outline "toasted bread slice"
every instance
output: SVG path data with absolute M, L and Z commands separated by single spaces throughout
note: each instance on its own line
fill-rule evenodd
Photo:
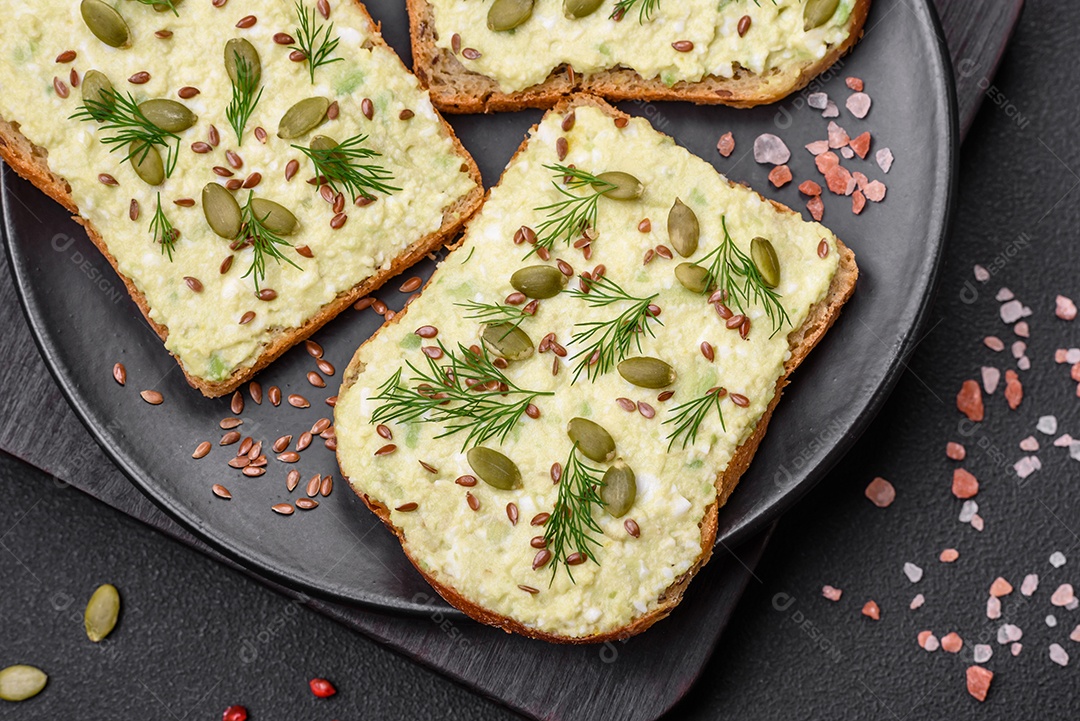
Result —
M 132 47 L 117 50 L 95 39 L 70 2 L 51 2 L 28 5 L 4 1 L 12 47 L 0 63 L 9 80 L 0 99 L 0 158 L 71 212 L 120 276 L 144 316 L 180 364 L 189 383 L 211 398 L 229 393 L 361 297 L 455 237 L 484 199 L 479 169 L 413 77 L 385 42 L 363 4 L 352 0 L 336 3 L 330 19 L 315 18 L 322 28 L 332 20 L 339 43 L 328 64 L 317 68 L 312 83 L 306 64 L 289 60 L 289 48 L 274 41 L 275 32 L 293 32 L 298 20 L 288 3 L 259 7 L 255 25 L 236 24 L 252 10 L 237 4 L 216 8 L 209 3 L 184 3 L 176 16 L 134 3 L 120 6 L 131 32 Z M 82 107 L 81 89 L 71 84 L 92 68 L 107 74 L 119 94 L 135 98 L 178 98 L 200 117 L 194 127 L 177 133 L 178 167 L 160 186 L 151 187 L 136 175 L 122 152 L 110 153 L 101 141 L 116 133 L 99 124 L 68 118 Z M 268 257 L 260 288 L 275 290 L 277 299 L 265 301 L 256 298 L 250 247 L 233 248 L 210 230 L 199 201 L 203 185 L 229 175 L 248 184 L 234 194 L 242 206 L 250 192 L 288 207 L 299 220 L 299 231 L 285 238 L 284 263 Z M 356 135 L 367 135 L 366 146 L 382 153 L 371 161 L 389 169 L 394 192 L 371 191 L 377 203 L 357 208 L 347 196 L 344 208 L 332 208 L 306 180 L 313 176 L 311 163 L 292 144 L 305 146 L 320 132 L 341 141 Z M 223 64 L 225 42 L 236 37 L 250 41 L 260 54 L 262 93 L 239 144 L 226 116 L 232 88 Z M 287 141 L 274 134 L 285 111 L 295 102 L 310 96 L 326 96 L 336 110 L 317 130 Z M 180 233 L 171 260 L 156 248 L 149 229 L 159 198 L 164 214 Z M 330 222 L 339 209 L 346 224 L 333 232 Z M 287 162 L 299 161 L 299 172 L 287 178 Z M 74 51 L 74 63 L 56 61 L 57 56 Z M 139 84 L 135 70 L 148 71 L 150 80 Z M 235 256 L 228 271 L 218 268 L 231 255 Z M 206 143 L 216 133 L 221 145 Z M 197 279 L 196 292 L 185 278 Z M 255 319 L 241 323 L 249 310 Z
M 483 15 L 488 5 L 454 6 L 464 17 L 442 18 L 438 12 L 438 0 L 407 0 L 411 25 L 414 71 L 429 88 L 436 106 L 447 113 L 509 112 L 529 107 L 550 108 L 570 93 L 586 92 L 611 100 L 676 101 L 746 107 L 776 102 L 806 86 L 850 50 L 861 37 L 871 0 L 842 0 L 831 25 L 804 34 L 802 27 L 803 0 L 780 0 L 758 3 L 736 0 L 714 10 L 715 3 L 698 3 L 697 12 L 711 14 L 695 48 L 684 54 L 669 45 L 682 39 L 691 6 L 662 1 L 651 20 L 639 24 L 636 5 L 619 23 L 608 19 L 616 2 L 604 2 L 594 14 L 578 21 L 562 17 L 562 0 L 537 0 L 534 16 L 512 33 L 494 33 L 484 26 Z M 778 25 L 778 13 L 791 13 L 783 29 L 791 38 L 758 38 L 764 29 Z M 512 65 L 485 71 L 485 52 L 514 57 Z M 643 47 L 649 48 L 648 72 L 634 67 L 633 54 Z M 598 48 L 597 38 L 603 39 L 617 35 L 623 51 Z M 559 53 L 544 54 L 537 50 L 537 43 L 559 42 Z M 814 39 L 806 53 L 793 53 L 791 49 L 805 37 Z M 765 43 L 761 48 L 742 51 L 739 44 Z M 534 26 L 543 28 L 539 38 L 524 32 Z M 586 29 L 575 33 L 575 22 L 588 25 Z M 677 16 L 663 24 L 665 11 Z M 706 48 L 721 45 L 713 57 Z M 682 55 L 696 56 L 690 63 Z M 627 30 L 642 34 L 635 39 Z
M 359 349 L 343 375 L 335 413 L 339 464 L 353 488 L 398 538 L 412 563 L 447 601 L 479 621 L 534 638 L 563 643 L 601 642 L 637 634 L 669 614 L 681 599 L 690 580 L 710 557 L 716 536 L 717 514 L 751 461 L 789 377 L 833 323 L 855 287 L 858 272 L 852 252 L 823 227 L 727 179 L 639 119 L 633 119 L 592 96 L 576 96 L 563 101 L 531 130 L 462 240 L 440 266 L 419 297 Z M 658 356 L 676 368 L 673 399 L 626 382 L 615 369 L 591 371 L 589 339 L 574 338 L 590 323 L 618 317 L 634 300 L 593 307 L 574 285 L 544 301 L 519 326 L 534 341 L 548 337 L 531 357 L 505 364 L 508 394 L 494 399 L 511 405 L 530 400 L 539 412 L 518 410 L 505 434 L 469 439 L 470 420 L 438 418 L 440 396 L 424 415 L 407 418 L 390 406 L 388 388 L 416 402 L 438 392 L 437 383 L 424 385 L 424 372 L 435 379 L 457 360 L 455 376 L 466 373 L 481 331 L 478 303 L 507 306 L 511 274 L 524 265 L 548 265 L 512 237 L 520 224 L 536 229 L 547 216 L 544 206 L 568 197 L 552 186 L 550 166 L 566 148 L 565 162 L 593 172 L 634 170 L 646 187 L 641 200 L 622 202 L 599 197 L 591 259 L 561 239 L 551 246 L 552 260 L 582 270 L 606 263 L 605 275 L 631 295 L 660 305 L 659 322 L 627 347 L 627 356 Z M 654 250 L 671 244 L 663 222 L 678 195 L 700 218 L 700 247 L 687 260 L 701 261 L 723 238 L 724 223 L 741 248 L 750 244 L 748 234 L 771 234 L 784 276 L 778 289 L 791 324 L 772 330 L 762 306 L 751 303 L 743 309 L 754 325 L 745 341 L 725 324 L 705 298 L 674 282 L 675 259 Z M 636 498 L 625 515 L 614 519 L 594 504 L 576 505 L 578 518 L 587 510 L 598 525 L 590 561 L 568 567 L 564 563 L 577 546 L 558 547 L 550 517 L 563 492 L 575 488 L 568 461 L 577 452 L 564 430 L 570 417 L 585 417 L 606 427 L 615 441 L 617 454 L 636 471 Z M 672 433 L 679 406 L 719 386 L 747 395 L 745 409 L 726 400 L 720 405 L 726 425 L 709 408 L 694 438 Z M 513 460 L 521 475 L 521 485 L 506 491 L 487 484 L 465 450 L 480 444 Z M 601 474 L 611 465 L 578 457 Z M 554 559 L 536 557 L 543 538 Z M 700 349 L 704 338 L 714 359 Z

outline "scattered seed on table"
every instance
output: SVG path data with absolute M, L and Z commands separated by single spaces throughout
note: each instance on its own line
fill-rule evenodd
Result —
M 153 390 L 145 390 L 140 392 L 140 395 L 145 402 L 151 405 L 160 405 L 163 401 L 163 396 L 160 392 Z
M 219 484 L 215 484 L 212 486 L 212 490 L 215 495 L 219 497 L 227 500 L 232 498 L 231 492 L 225 487 Z
M 195 459 L 200 459 L 206 456 L 211 451 L 211 443 L 207 441 L 200 442 L 191 457 Z

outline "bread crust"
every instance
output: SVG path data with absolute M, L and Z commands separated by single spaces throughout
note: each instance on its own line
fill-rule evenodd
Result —
M 232 392 L 295 345 L 304 340 L 359 299 L 379 288 L 388 280 L 456 237 L 467 221 L 482 205 L 484 193 L 480 171 L 474 160 L 458 139 L 452 127 L 440 116 L 440 120 L 452 140 L 454 149 L 476 184 L 473 190 L 444 209 L 440 228 L 416 240 L 394 259 L 389 267 L 378 271 L 325 304 L 299 327 L 273 330 L 253 364 L 237 368 L 225 380 L 213 381 L 192 375 L 179 357 L 174 355 L 189 384 L 207 397 L 219 397 Z M 74 215 L 74 220 L 85 228 L 90 239 L 113 267 L 150 326 L 165 343 L 169 334 L 168 327 L 151 319 L 148 299 L 120 269 L 100 233 L 90 220 L 80 215 L 69 184 L 49 168 L 47 149 L 36 146 L 20 132 L 18 122 L 0 117 L 0 157 L 19 175 L 35 185 Z M 360 0 L 354 0 L 354 4 L 370 28 L 374 43 L 389 49 L 381 35 L 379 27 Z M 409 70 L 395 53 L 403 70 Z
M 854 253 L 837 239 L 838 267 L 824 298 L 812 307 L 803 325 L 787 334 L 791 355 L 784 365 L 784 373 L 777 381 L 775 394 L 750 437 L 739 446 L 725 469 L 714 481 L 718 498 L 705 509 L 701 525 L 701 553 L 691 568 L 674 581 L 659 597 L 657 607 L 624 627 L 605 633 L 582 637 L 570 637 L 545 632 L 480 606 L 428 573 L 412 554 L 403 529 L 393 525 L 389 508 L 381 502 L 357 490 L 341 469 L 343 477 L 371 511 L 397 536 L 408 559 L 435 590 L 449 603 L 477 621 L 532 638 L 557 643 L 575 644 L 596 643 L 625 639 L 642 632 L 668 615 L 680 602 L 691 580 L 710 559 L 717 533 L 719 507 L 723 505 L 750 464 L 765 434 L 773 412 L 792 374 L 838 318 L 842 307 L 854 292 L 858 276 Z M 561 112 L 586 105 L 600 108 L 614 119 L 631 117 L 598 98 L 581 95 L 560 100 L 554 111 Z M 340 394 L 352 386 L 363 369 L 359 348 L 343 373 Z M 510 164 L 527 148 L 529 138 L 538 126 L 534 125 L 511 159 Z M 401 322 L 409 310 L 407 306 L 404 310 L 382 326 L 375 335 L 391 324 Z M 779 213 L 800 215 L 784 205 L 766 198 Z M 341 450 L 337 459 L 341 467 Z
M 513 93 L 502 92 L 495 79 L 467 70 L 453 53 L 436 45 L 433 9 L 428 0 L 406 0 L 410 22 L 410 33 L 415 74 L 428 88 L 436 107 L 447 113 L 484 113 L 520 110 L 526 108 L 550 108 L 569 95 L 579 92 L 592 94 L 610 101 L 635 100 L 648 102 L 667 101 L 684 101 L 707 105 L 719 104 L 743 108 L 776 102 L 802 89 L 853 48 L 862 35 L 871 0 L 856 0 L 848 20 L 849 36 L 819 60 L 761 76 L 740 67 L 732 79 L 711 75 L 697 82 L 681 81 L 672 86 L 665 85 L 659 78 L 646 79 L 629 68 L 613 68 L 587 76 L 576 74 L 568 65 L 555 68 L 543 82 Z M 787 81 L 777 83 L 782 75 Z

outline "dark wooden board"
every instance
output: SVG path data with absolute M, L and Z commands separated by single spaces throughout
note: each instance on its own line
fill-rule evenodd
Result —
M 737 557 L 720 551 L 691 589 L 680 611 L 662 625 L 666 633 L 648 634 L 626 644 L 570 649 L 553 647 L 513 637 L 471 623 L 444 618 L 436 605 L 428 618 L 400 618 L 299 597 L 307 605 L 519 711 L 538 718 L 654 718 L 679 699 L 693 683 L 748 579 L 767 538 L 762 536 L 737 549 Z M 11 311 L 0 319 L 0 328 L 6 341 L 0 349 L 0 373 L 5 391 L 5 412 L 0 419 L 0 447 L 194 548 L 228 563 L 160 512 L 115 469 L 70 410 L 37 353 L 22 317 Z M 993 4 L 974 14 L 966 4 L 938 0 L 957 73 L 961 128 L 967 130 L 986 92 L 1022 3 L 1018 0 Z M 0 300 L 11 310 L 17 302 L 5 259 L 0 259 Z M 529 653 L 530 664 L 520 664 L 523 653 Z M 298 595 L 275 585 L 284 595 Z M 83 262 L 66 256 L 65 262 Z

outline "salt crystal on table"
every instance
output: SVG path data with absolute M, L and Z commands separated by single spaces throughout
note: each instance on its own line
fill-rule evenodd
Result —
M 855 117 L 860 119 L 865 118 L 869 111 L 871 106 L 871 98 L 865 93 L 857 92 L 848 97 L 845 104 L 847 108 Z
M 1017 361 L 1017 366 L 1019 370 L 1025 371 L 1030 369 L 1031 365 L 1030 357 L 1025 356 L 1021 356 Z
M 1027 306 L 1023 306 L 1021 313 L 1021 317 L 1029 317 L 1033 314 L 1033 310 Z
M 1049 558 L 1049 561 L 1052 566 L 1056 568 L 1060 568 L 1062 566 L 1066 564 L 1066 558 L 1064 554 L 1059 551 L 1055 551 Z
M 993 582 L 990 588 L 990 595 L 994 597 L 1001 597 L 1009 594 L 1013 591 L 1013 587 L 1007 580 L 1002 577 L 998 577 Z
M 1004 342 L 999 338 L 995 336 L 986 336 L 983 341 L 985 346 L 995 352 L 1001 352 L 1004 348 Z
M 904 565 L 903 570 L 905 574 L 912 583 L 916 583 L 921 580 L 924 571 L 919 567 L 907 561 Z
M 1080 460 L 1080 441 L 1073 440 L 1069 445 L 1069 453 L 1071 458 L 1075 460 Z
M 1053 445 L 1056 447 L 1068 447 L 1073 441 L 1073 440 L 1070 434 L 1066 433 L 1054 440 Z
M 819 140 L 806 144 L 805 148 L 812 154 L 816 156 L 828 151 L 828 140 Z
M 938 650 L 940 648 L 940 644 L 939 640 L 935 636 L 931 634 L 925 641 L 924 646 L 923 646 L 926 651 L 931 652 Z
M 1056 433 L 1057 429 L 1057 420 L 1055 416 L 1051 415 L 1047 415 L 1039 418 L 1036 428 L 1042 433 L 1049 435 Z
M 1071 584 L 1066 583 L 1061 585 L 1053 592 L 1051 599 L 1051 604 L 1058 607 L 1064 607 L 1074 599 L 1074 590 Z
M 917 594 L 912 600 L 909 605 L 910 610 L 915 610 L 921 607 L 925 602 L 925 598 L 923 594 Z
M 988 619 L 994 620 L 999 618 L 1001 614 L 1001 603 L 999 598 L 992 596 L 987 598 L 986 613 Z
M 1023 317 L 1023 305 L 1017 300 L 1013 299 L 1002 304 L 1000 308 L 1000 316 L 1003 322 L 1007 324 L 1011 324 Z
M 827 127 L 828 140 L 830 148 L 835 149 L 841 148 L 848 145 L 850 141 L 850 137 L 846 131 L 834 121 L 830 121 Z
M 958 520 L 963 523 L 969 523 L 978 511 L 978 504 L 972 500 L 966 500 L 962 506 Z
M 896 494 L 894 486 L 887 480 L 876 476 L 868 485 L 864 491 L 865 496 L 875 505 L 880 508 L 888 507 L 895 500 Z
M 1016 335 L 1020 337 L 1026 338 L 1030 338 L 1030 329 L 1028 323 L 1025 321 L 1020 321 L 1014 325 L 1013 330 Z
M 1076 608 L 1080 607 L 1080 598 L 1074 597 L 1063 607 L 1071 611 L 1076 609 Z
M 1002 302 L 1010 300 L 1016 297 L 1011 290 L 1003 286 L 998 292 L 995 297 L 996 301 Z
M 1025 479 L 1037 470 L 1032 456 L 1026 456 L 1017 461 L 1013 466 L 1014 470 L 1020 479 Z
M 835 102 L 830 99 L 827 104 L 826 108 L 822 112 L 822 118 L 834 118 L 839 116 L 839 111 L 838 107 Z
M 786 164 L 790 159 L 790 151 L 782 139 L 773 134 L 765 133 L 760 135 L 755 139 L 753 151 L 755 161 L 762 164 L 781 165 Z
M 1019 655 L 1023 647 L 1022 643 L 1013 643 L 1010 648 L 1011 654 L 1015 657 Z
M 975 279 L 980 282 L 984 282 L 989 281 L 990 275 L 986 268 L 980 265 L 976 264 L 973 269 Z
M 846 159 L 852 159 L 855 153 L 850 147 L 846 146 L 839 149 L 842 156 Z
M 1061 666 L 1066 666 L 1069 662 L 1069 657 L 1067 652 L 1058 643 L 1051 643 L 1049 647 L 1049 655 L 1051 660 Z
M 977 663 L 983 663 L 987 661 L 992 657 L 993 653 L 992 647 L 986 644 L 978 644 L 974 646 L 973 655 L 973 660 Z
M 1051 628 L 1056 627 L 1057 623 L 1056 617 L 1052 614 L 1046 616 L 1045 621 L 1046 625 Z
M 888 173 L 894 161 L 893 154 L 889 148 L 880 148 L 875 155 L 875 159 L 878 165 L 884 173 Z M 978 279 L 978 271 L 976 271 L 976 276 Z M 989 279 L 989 273 L 985 279 Z
M 877 179 L 866 184 L 864 191 L 866 198 L 872 202 L 880 202 L 884 199 L 886 192 L 886 186 Z
M 950 441 L 946 446 L 946 454 L 949 459 L 958 461 L 963 460 L 966 456 L 966 449 L 962 444 Z
M 949 653 L 957 653 L 963 648 L 963 640 L 956 632 L 950 632 L 941 638 L 941 646 L 943 650 Z
M 829 99 L 827 94 L 823 92 L 815 92 L 807 96 L 807 103 L 809 107 L 819 110 L 824 110 L 826 107 Z
M 966 668 L 966 684 L 968 692 L 972 697 L 981 702 L 985 701 L 994 673 L 982 667 L 973 665 Z
M 1076 318 L 1077 312 L 1077 307 L 1071 299 L 1062 295 L 1058 295 L 1055 301 L 1056 305 L 1055 314 L 1059 319 L 1070 321 Z
M 955 562 L 959 557 L 959 553 L 956 549 L 948 548 L 942 551 L 939 556 L 940 562 L 947 563 Z
M 1055 351 L 1054 358 L 1056 363 L 1060 364 L 1064 364 L 1066 362 L 1067 350 L 1060 348 Z
M 1026 351 L 1027 346 L 1025 342 L 1019 340 L 1014 342 L 1013 342 L 1010 349 L 1013 357 L 1018 359 L 1024 356 Z
M 1027 574 L 1025 577 L 1021 585 L 1021 594 L 1025 596 L 1029 597 L 1037 590 L 1039 578 L 1037 574 Z
M 1080 348 L 1071 348 L 1066 351 L 1065 359 L 1068 364 L 1074 364 L 1080 361 Z
M 1001 375 L 1000 370 L 992 367 L 981 367 L 982 379 L 984 388 L 987 394 L 992 394 L 996 389 L 999 383 Z
M 1076 625 L 1078 626 L 1071 632 L 1069 637 L 1072 641 L 1076 642 L 1080 642 L 1080 625 Z
M 1029 436 L 1021 441 L 1020 440 L 1019 446 L 1022 451 L 1033 452 L 1039 450 L 1039 443 L 1033 436 Z
M 1001 626 L 998 631 L 997 636 L 998 643 L 1002 645 L 1011 642 L 1018 641 L 1022 638 L 1023 634 L 1022 630 L 1016 625 L 1006 623 Z
M 984 528 L 984 521 L 981 516 L 977 514 L 971 518 L 971 526 L 977 531 L 981 532 Z
M 830 601 L 839 601 L 842 595 L 842 590 L 825 584 L 822 589 L 822 595 Z

